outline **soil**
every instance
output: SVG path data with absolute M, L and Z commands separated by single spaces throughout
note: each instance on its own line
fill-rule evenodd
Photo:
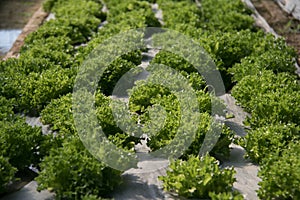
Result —
M 23 29 L 23 28 L 29 20 L 33 14 L 33 13 L 39 9 L 42 4 L 43 0 L 1 0 L 0 3 L 0 29 Z
M 275 31 L 277 33 L 285 38 L 286 38 L 286 42 L 290 45 L 296 48 L 298 55 L 298 65 L 300 62 L 299 56 L 300 54 L 300 21 L 296 19 L 291 15 L 293 14 L 289 14 L 282 10 L 278 4 L 273 1 L 275 0 L 252 0 L 252 2 L 256 8 L 257 10 L 268 23 Z
M 40 9 L 44 0 L 0 0 L 0 29 L 4 30 L 17 29 L 23 29 L 22 33 L 20 34 L 12 48 L 6 55 L 6 58 L 14 56 L 18 56 L 17 55 L 23 43 L 24 38 L 31 32 L 35 30 L 42 22 L 42 21 L 46 16 L 46 14 L 42 12 L 38 12 Z M 5 58 L 4 54 L 0 52 L 0 59 Z M 39 17 L 35 16 L 37 12 L 40 13 Z

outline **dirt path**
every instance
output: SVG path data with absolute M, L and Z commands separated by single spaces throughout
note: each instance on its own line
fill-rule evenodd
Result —
M 22 29 L 30 19 L 34 12 L 38 10 L 44 0 L 25 0 L 27 1 L 21 0 L 1 0 L 0 3 L 0 29 Z
M 36 29 L 40 24 L 41 20 L 38 20 L 35 22 L 32 21 L 32 17 L 41 7 L 44 0 L 1 0 L 0 3 L 0 30 L 5 31 L 15 29 L 13 30 L 23 30 L 21 37 L 18 37 L 18 42 L 14 45 L 12 50 L 8 56 L 14 56 L 19 50 L 21 46 L 26 35 Z M 7 41 L 10 41 L 9 38 L 0 38 L 0 46 L 4 46 L 9 48 L 7 45 Z M 3 51 L 0 51 L 0 60 L 4 57 L 7 50 Z M 30 20 L 31 22 L 31 27 L 26 26 Z M 12 35 L 8 35 L 5 37 L 13 37 Z M 37 26 L 32 26 L 32 24 Z M 16 31 L 14 32 L 20 32 Z M 8 33 L 11 34 L 13 33 Z
M 275 31 L 275 32 L 284 37 L 285 37 L 288 44 L 296 48 L 298 55 L 298 65 L 300 62 L 300 28 L 300 21 L 294 18 L 292 14 L 287 13 L 273 0 L 252 0 L 252 2 L 258 11 L 268 23 Z

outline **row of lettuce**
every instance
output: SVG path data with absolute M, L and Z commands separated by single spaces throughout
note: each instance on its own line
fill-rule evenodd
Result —
M 247 136 L 238 141 L 246 150 L 249 157 L 262 166 L 259 175 L 262 179 L 258 193 L 261 199 L 285 198 L 299 198 L 299 178 L 300 161 L 297 156 L 299 152 L 299 91 L 300 87 L 294 71 L 294 50 L 286 45 L 283 39 L 277 39 L 260 31 L 255 27 L 251 14 L 239 0 L 202 0 L 200 4 L 187 0 L 177 1 L 165 0 L 149 1 L 127 0 L 104 0 L 109 12 L 103 12 L 103 2 L 96 0 L 47 0 L 44 5 L 45 10 L 55 14 L 55 19 L 45 22 L 38 30 L 27 37 L 19 58 L 13 58 L 0 63 L 0 114 L 0 144 L 1 148 L 0 161 L 0 192 L 4 192 L 8 185 L 17 178 L 16 171 L 21 171 L 33 165 L 39 170 L 37 179 L 40 189 L 48 189 L 54 191 L 57 199 L 86 199 L 109 198 L 114 188 L 122 183 L 121 172 L 111 168 L 95 159 L 84 147 L 79 138 L 74 124 L 72 112 L 72 94 L 74 82 L 78 69 L 84 60 L 101 42 L 120 32 L 135 28 L 162 26 L 166 28 L 174 29 L 191 37 L 202 46 L 212 57 L 221 73 L 226 87 L 251 116 L 245 123 L 251 127 Z M 229 156 L 229 145 L 233 139 L 233 134 L 225 125 L 217 143 L 209 155 L 199 158 L 198 153 L 205 136 L 211 126 L 211 96 L 207 89 L 205 81 L 186 59 L 167 51 L 162 50 L 154 57 L 150 65 L 157 63 L 173 67 L 188 79 L 196 94 L 201 114 L 201 121 L 197 127 L 196 138 L 179 160 L 171 163 L 167 176 L 159 178 L 164 182 L 164 189 L 188 198 L 233 199 L 244 199 L 238 192 L 231 190 L 234 182 L 234 169 L 221 169 L 219 162 L 213 157 L 224 158 Z M 181 112 L 179 102 L 169 89 L 161 85 L 149 84 L 139 81 L 131 91 L 129 107 L 133 117 L 137 122 L 147 124 L 150 120 L 149 111 L 157 103 L 165 108 L 167 115 L 163 128 L 155 135 L 151 135 L 147 145 L 154 151 L 170 143 L 176 134 L 180 121 Z M 123 74 L 141 63 L 144 48 L 124 55 L 114 60 L 101 78 L 95 97 L 96 113 L 102 128 L 109 139 L 119 147 L 129 151 L 134 151 L 134 145 L 139 143 L 140 139 L 126 134 L 116 125 L 110 106 L 110 97 L 117 82 Z M 51 125 L 52 133 L 43 135 L 40 128 L 28 126 L 20 113 L 27 115 L 40 116 L 43 123 Z M 160 24 L 151 7 L 151 3 L 157 3 L 163 14 L 163 25 Z M 110 47 L 118 49 L 117 45 Z
M 158 4 L 163 11 L 165 26 L 179 31 L 191 36 L 196 40 L 210 53 L 222 75 L 227 90 L 231 92 L 243 108 L 252 115 L 243 122 L 251 128 L 246 137 L 240 139 L 238 143 L 246 149 L 247 156 L 262 167 L 258 175 L 262 180 L 259 184 L 258 196 L 262 199 L 290 199 L 299 198 L 299 180 L 298 170 L 300 166 L 300 158 L 296 156 L 299 150 L 299 88 L 300 90 L 299 79 L 295 72 L 294 64 L 296 55 L 294 49 L 288 47 L 283 39 L 277 39 L 254 28 L 252 19 L 246 14 L 250 14 L 239 1 L 230 2 L 226 1 L 201 1 L 201 6 L 199 10 L 196 5 L 192 5 L 185 2 L 173 2 L 163 1 Z M 171 165 L 171 170 L 166 178 L 162 178 L 167 189 L 175 191 L 184 196 L 188 197 L 207 198 L 197 188 L 204 188 L 194 183 L 203 183 L 198 181 L 197 176 L 190 177 L 191 172 L 186 170 L 190 168 L 183 164 Z M 203 16 L 205 20 L 209 25 L 201 21 Z M 186 18 L 183 16 L 191 16 Z M 184 179 L 181 177 L 189 177 Z

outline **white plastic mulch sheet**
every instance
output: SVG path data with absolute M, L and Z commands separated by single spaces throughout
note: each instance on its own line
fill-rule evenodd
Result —
M 299 20 L 300 20 L 300 1 L 298 0 L 275 0 L 280 6 L 280 7 L 288 13 L 292 15 L 295 18 Z
M 0 54 L 4 54 L 8 52 L 19 35 L 22 31 L 22 30 L 17 29 L 13 29 L 11 30 L 0 30 Z

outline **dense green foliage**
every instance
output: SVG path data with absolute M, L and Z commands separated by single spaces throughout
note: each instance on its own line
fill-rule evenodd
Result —
M 183 58 L 180 56 L 173 53 L 162 50 L 155 55 L 155 56 L 151 62 L 153 63 L 157 63 L 165 65 L 170 67 L 176 70 L 180 71 L 184 71 L 189 74 L 196 73 L 197 71 L 197 69 L 191 64 Z M 202 86 L 205 84 L 203 80 L 202 79 L 203 83 L 198 85 Z M 200 79 L 203 77 L 199 76 Z
M 157 150 L 169 144 L 174 138 L 176 134 L 182 134 L 177 132 L 181 122 L 181 116 L 180 105 L 178 99 L 169 89 L 160 85 L 150 84 L 146 84 L 142 81 L 137 83 L 137 87 L 133 88 L 130 92 L 130 100 L 129 104 L 130 110 L 136 118 L 136 121 L 141 124 L 146 125 L 151 122 L 152 122 L 150 110 L 156 105 L 162 106 L 166 114 L 165 118 L 160 118 L 160 116 L 155 116 L 155 121 L 157 124 L 153 125 L 158 128 L 157 132 L 155 134 L 151 133 L 149 135 L 149 140 L 147 144 L 152 150 Z M 209 114 L 211 111 L 211 104 L 213 97 L 199 89 L 196 93 L 199 106 L 199 111 L 201 112 L 200 121 L 197 127 L 197 131 L 194 140 L 182 157 L 185 158 L 192 154 L 197 156 L 206 135 L 209 131 L 213 122 L 212 118 Z M 223 126 L 220 137 L 211 153 L 214 155 L 220 155 L 224 157 L 229 157 L 229 145 L 232 139 L 232 133 Z M 193 128 L 193 124 L 188 124 L 187 127 Z M 216 100 L 214 103 L 219 104 L 217 103 L 223 104 Z M 163 122 L 163 126 L 160 126 Z
M 231 143 L 233 139 L 233 134 L 229 128 L 224 125 L 223 126 L 216 124 L 213 123 L 213 118 L 206 113 L 202 113 L 200 117 L 201 117 L 201 122 L 199 123 L 197 132 L 194 140 L 185 153 L 185 154 L 181 157 L 186 159 L 189 155 L 193 155 L 197 156 L 198 155 L 204 141 L 205 136 L 210 137 L 206 135 L 208 134 L 212 134 L 211 130 L 216 128 L 220 129 L 220 135 L 216 143 L 213 148 L 210 152 L 210 155 L 215 156 L 218 158 L 220 158 L 224 159 L 228 158 L 230 154 L 230 150 L 229 146 Z
M 108 18 L 108 22 L 110 23 L 123 25 L 128 26 L 132 28 L 139 28 L 147 26 L 150 27 L 159 27 L 160 25 L 159 21 L 158 20 L 154 15 L 152 11 L 151 6 L 148 2 L 144 1 L 129 0 L 129 1 L 112 2 L 112 4 L 107 4 L 111 6 L 109 12 Z M 116 5 L 111 5 L 114 4 Z
M 271 174 L 277 174 L 277 167 L 272 167 L 268 159 L 275 156 L 274 160 L 277 160 L 282 151 L 288 152 L 286 149 L 288 144 L 294 143 L 299 137 L 299 84 L 294 73 L 295 69 L 294 64 L 295 50 L 288 46 L 283 39 L 277 39 L 271 35 L 255 30 L 252 25 L 254 21 L 246 15 L 251 12 L 243 7 L 241 1 L 208 1 L 202 0 L 201 7 L 202 13 L 195 9 L 196 6 L 186 1 L 179 2 L 163 1 L 158 1 L 160 6 L 165 14 L 164 18 L 165 26 L 169 27 L 187 34 L 199 41 L 202 46 L 210 53 L 222 75 L 227 91 L 233 87 L 232 94 L 238 101 L 252 116 L 244 122 L 253 129 L 249 133 L 243 140 L 242 144 L 246 149 L 248 156 L 255 161 L 263 164 L 266 170 L 260 175 L 265 180 L 261 183 L 265 185 L 263 189 L 268 188 L 266 194 L 259 196 L 264 199 L 279 198 L 298 198 L 297 194 L 290 190 L 283 188 L 288 186 L 288 181 L 294 182 L 292 176 L 286 175 L 287 182 L 279 187 L 280 179 L 279 173 L 273 177 Z M 279 194 L 281 189 L 286 195 L 272 195 L 272 191 Z M 226 198 L 216 194 L 209 197 L 211 198 Z M 267 175 L 267 170 L 271 170 L 270 175 Z M 278 163 L 283 162 L 287 162 L 282 159 Z M 184 62 L 179 66 L 184 67 Z M 173 62 L 171 66 L 177 66 Z M 291 169 L 285 168 L 286 172 Z M 184 16 L 191 16 L 185 19 Z M 269 178 L 273 180 L 269 183 Z M 297 188 L 296 183 L 294 188 Z
M 42 163 L 48 162 L 54 154 L 53 153 L 48 157 L 50 149 L 62 148 L 63 142 L 72 136 L 77 138 L 72 121 L 71 105 L 71 95 L 66 95 L 73 90 L 73 82 L 77 72 L 77 68 L 81 62 L 83 57 L 81 52 L 83 48 L 73 46 L 90 40 L 92 36 L 96 34 L 97 29 L 101 21 L 105 20 L 106 16 L 101 10 L 102 4 L 98 1 L 80 1 L 76 0 L 60 1 L 49 1 L 46 2 L 44 7 L 55 14 L 55 19 L 46 22 L 36 31 L 30 34 L 26 39 L 21 51 L 19 58 L 12 58 L 5 61 L 1 61 L 0 76 L 1 83 L 0 88 L 1 113 L 0 117 L 1 121 L 0 131 L 1 161 L 1 192 L 4 191 L 7 183 L 12 180 L 16 168 L 21 171 L 32 165 L 45 170 L 50 170 L 49 165 L 40 163 L 44 156 L 47 156 Z M 33 115 L 40 115 L 42 110 L 43 121 L 52 125 L 52 130 L 55 134 L 42 135 L 40 128 L 28 126 L 23 117 L 15 117 L 14 112 L 22 112 Z M 97 161 L 91 161 L 95 164 L 91 164 L 85 173 L 91 170 L 91 173 L 99 174 L 99 170 L 108 175 L 109 169 Z M 78 194 L 83 189 L 73 188 L 61 188 L 63 192 L 57 192 L 58 199 L 60 195 L 65 195 L 71 197 L 77 193 L 80 197 L 86 194 Z M 114 187 L 113 181 L 110 183 L 105 183 L 101 188 L 97 183 L 97 189 L 102 192 L 95 192 L 96 195 L 104 195 Z M 87 174 L 87 178 L 82 181 L 83 187 L 91 177 L 96 178 L 96 176 Z M 57 184 L 53 176 L 47 183 L 48 185 Z M 74 155 L 73 160 L 82 161 L 79 153 Z M 64 165 L 63 173 L 68 173 L 69 165 Z M 86 187 L 86 191 L 95 186 L 95 182 Z M 118 180 L 120 172 L 115 171 L 115 180 Z M 93 159 L 91 155 L 86 155 L 90 160 Z M 67 113 L 65 106 L 70 106 Z M 61 159 L 56 162 L 62 162 L 64 158 Z M 76 169 L 72 173 L 79 173 Z M 69 172 L 69 177 L 74 176 Z M 60 177 L 55 177 L 66 182 Z M 98 169 L 94 170 L 93 165 Z M 60 185 L 64 185 L 63 181 Z
M 6 121 L 12 119 L 14 115 L 13 108 L 13 100 L 9 100 L 2 96 L 0 96 L 0 121 Z
M 261 171 L 260 169 L 259 175 L 262 179 L 262 182 L 259 183 L 260 187 L 258 192 L 258 196 L 262 199 L 300 199 L 300 190 L 299 186 L 300 182 L 300 158 L 299 156 L 300 152 L 300 148 L 299 141 L 286 146 L 284 150 L 281 154 L 270 155 L 268 159 L 268 163 L 262 166 Z
M 101 21 L 105 19 L 105 15 L 101 12 L 102 4 L 95 1 L 86 1 L 71 0 L 67 1 L 49 1 L 49 4 L 53 5 L 52 11 L 57 19 L 48 21 L 36 31 L 32 33 L 26 38 L 24 46 L 22 48 L 20 57 L 18 59 L 12 58 L 5 62 L 1 62 L 0 81 L 1 79 L 1 95 L 10 98 L 17 98 L 15 110 L 36 115 L 53 99 L 72 91 L 74 77 L 76 76 L 77 68 L 81 61 L 78 53 L 72 45 L 88 41 L 91 36 L 96 33 L 97 28 Z
M 0 193 L 4 192 L 5 190 L 6 185 L 13 181 L 15 172 L 16 172 L 16 168 L 12 167 L 10 163 L 9 164 L 8 159 L 2 156 L 0 156 Z
M 162 1 L 164 0 L 157 2 L 159 3 L 159 7 L 163 10 L 163 19 L 164 25 L 165 27 L 175 29 L 178 24 L 188 24 L 195 27 L 200 27 L 200 22 L 201 24 L 200 17 L 201 13 L 200 11 L 194 3 L 190 1 L 182 1 L 178 2 L 168 1 Z
M 123 59 L 116 59 L 104 72 L 99 83 L 99 86 L 103 94 L 110 95 L 112 94 L 116 84 L 118 81 L 126 72 L 135 67 L 134 63 L 131 62 Z
M 57 131 L 59 136 L 64 137 L 75 135 L 76 131 L 74 124 L 72 112 L 72 97 L 71 93 L 61 97 L 57 99 L 52 100 L 51 103 L 46 106 L 41 113 L 42 121 L 45 124 L 47 124 L 51 126 L 51 130 L 53 131 Z
M 102 198 L 95 195 L 87 195 L 83 197 L 82 200 L 109 200 L 112 198 Z
M 249 157 L 254 161 L 258 163 L 263 163 L 264 159 L 268 159 L 273 154 L 278 154 L 280 155 L 283 150 L 291 143 L 293 143 L 300 139 L 300 127 L 293 124 L 278 124 L 274 125 L 269 125 L 258 128 L 254 130 L 249 131 L 248 135 L 244 138 L 245 140 L 245 144 L 243 144 L 246 150 Z
M 203 28 L 214 31 L 214 30 L 229 31 L 248 29 L 254 29 L 253 25 L 254 21 L 252 17 L 250 17 L 251 11 L 247 8 L 245 6 L 242 1 L 233 0 L 235 1 L 227 0 L 203 0 L 201 2 L 202 20 L 206 23 L 202 25 Z
M 201 28 L 210 31 L 220 30 L 223 31 L 231 31 L 247 29 L 247 28 L 254 29 L 253 25 L 254 21 L 249 15 L 252 12 L 245 8 L 245 7 L 241 1 L 233 0 L 235 1 L 225 0 L 202 0 L 200 9 L 194 2 L 190 1 L 184 1 L 158 0 L 159 7 L 163 10 L 163 17 L 164 25 L 169 28 L 176 29 L 178 28 L 180 24 L 187 24 L 192 27 Z
M 235 98 L 244 106 L 246 111 L 250 112 L 252 116 L 248 121 L 253 128 L 258 127 L 269 124 L 280 123 L 298 123 L 300 118 L 300 104 L 299 97 L 300 86 L 297 80 L 292 76 L 286 73 L 281 73 L 277 74 L 277 75 L 270 71 L 264 71 L 258 76 L 252 75 L 246 76 L 233 88 L 232 93 Z
M 72 44 L 79 44 L 86 41 L 96 32 L 97 28 L 101 22 L 107 17 L 101 10 L 103 5 L 99 1 L 87 0 L 70 0 L 66 1 L 60 0 L 56 0 L 53 5 L 53 0 L 49 0 L 43 5 L 46 10 L 52 9 L 50 10 L 55 14 L 56 22 L 51 22 L 51 20 L 44 25 L 44 26 L 39 33 L 39 29 L 33 37 L 42 38 L 42 36 L 54 34 L 61 34 L 70 37 L 72 41 Z M 53 28 L 55 29 L 47 33 L 45 29 L 50 30 L 48 29 Z M 47 24 L 50 23 L 50 25 Z
M 233 191 L 235 192 L 225 192 L 216 194 L 215 192 L 211 192 L 209 193 L 209 197 L 213 200 L 242 200 L 244 199 L 243 195 L 242 195 L 237 191 Z
M 69 140 L 65 140 L 62 147 L 56 149 L 52 149 L 49 156 L 45 158 L 41 165 L 41 171 L 39 175 L 36 179 L 39 184 L 39 190 L 48 189 L 55 191 L 57 199 L 80 199 L 87 195 L 108 196 L 113 189 L 113 188 L 121 183 L 120 171 L 115 170 L 108 167 L 94 158 L 86 149 L 78 138 L 73 138 Z
M 295 173 L 299 167 L 298 154 L 296 148 L 300 148 L 298 144 L 293 147 L 293 143 L 298 143 L 300 134 L 299 125 L 299 84 L 294 75 L 287 73 L 279 73 L 275 74 L 276 70 L 272 69 L 275 72 L 263 70 L 257 75 L 249 75 L 242 78 L 240 82 L 233 88 L 232 93 L 243 106 L 251 113 L 251 117 L 245 121 L 253 128 L 244 139 L 242 143 L 246 150 L 249 157 L 256 162 L 261 163 L 261 170 L 258 174 L 263 181 L 259 183 L 261 187 L 258 193 L 259 197 L 263 199 L 295 199 L 299 198 L 299 192 L 297 184 L 299 184 L 299 179 Z
M 271 70 L 275 73 L 286 72 L 293 74 L 295 70 L 294 63 L 294 57 L 293 53 L 290 53 L 286 51 L 279 50 L 276 50 L 272 51 L 267 51 L 263 53 L 260 55 L 253 55 L 242 58 L 240 63 L 235 64 L 229 71 L 234 75 L 234 81 L 240 81 L 246 76 L 250 75 L 254 75 L 258 76 L 263 70 Z
M 186 161 L 178 160 L 171 162 L 169 168 L 171 169 L 167 171 L 167 176 L 162 176 L 158 178 L 163 181 L 164 189 L 178 193 L 181 196 L 189 198 L 196 198 L 205 199 L 209 198 L 209 193 L 212 192 L 216 193 L 231 192 L 232 188 L 232 185 L 235 180 L 234 176 L 235 172 L 233 169 L 221 169 L 218 165 L 218 161 L 212 157 L 207 155 L 199 159 L 198 157 L 192 156 Z
M 114 118 L 110 104 L 111 102 L 111 98 L 105 96 L 105 95 L 98 91 L 95 98 L 96 110 L 97 117 L 106 136 L 116 145 L 121 148 L 123 148 L 127 150 L 133 150 L 134 145 L 138 143 L 140 140 L 140 138 L 132 136 L 128 134 L 123 132 L 117 125 Z
M 152 85 L 146 84 L 148 85 L 141 85 L 140 87 L 136 87 L 131 91 L 130 100 L 130 110 L 138 115 L 137 121 L 140 120 L 140 123 L 145 124 L 150 120 L 150 114 L 148 109 L 152 108 L 153 105 L 158 104 L 164 107 L 166 115 L 162 129 L 157 133 L 151 133 L 150 140 L 148 143 L 151 149 L 156 150 L 169 143 L 174 137 L 176 133 L 179 126 L 180 120 L 180 112 L 179 103 L 175 95 L 171 93 L 168 89 L 160 85 Z M 157 121 L 161 124 L 160 120 Z
M 250 12 L 240 0 L 200 0 L 201 6 L 191 0 L 125 0 L 46 0 L 43 9 L 54 14 L 55 18 L 44 22 L 40 28 L 27 37 L 18 58 L 12 58 L 0 62 L 0 193 L 5 191 L 5 187 L 13 180 L 16 170 L 20 171 L 32 165 L 41 170 L 38 179 L 39 189 L 49 189 L 55 192 L 57 199 L 98 199 L 109 197 L 115 186 L 119 185 L 121 172 L 112 169 L 92 157 L 79 140 L 72 113 L 72 94 L 74 81 L 81 64 L 98 45 L 116 34 L 136 28 L 151 27 L 160 27 L 173 29 L 191 37 L 209 53 L 221 74 L 227 90 L 231 92 L 241 106 L 252 115 L 244 121 L 251 129 L 241 143 L 251 159 L 261 165 L 260 176 L 262 180 L 258 194 L 263 199 L 299 199 L 299 150 L 300 90 L 299 81 L 294 73 L 295 50 L 285 44 L 284 40 L 258 30 L 255 26 Z M 209 156 L 197 157 L 205 136 L 211 131 L 213 122 L 212 109 L 213 104 L 225 109 L 223 103 L 208 91 L 205 80 L 185 58 L 161 49 L 152 60 L 151 65 L 156 63 L 168 66 L 180 73 L 188 82 L 197 98 L 201 121 L 197 125 L 196 137 L 178 161 L 173 161 L 166 177 L 161 177 L 166 190 L 175 191 L 180 195 L 190 198 L 229 199 L 242 199 L 242 195 L 232 191 L 233 178 L 234 173 L 233 169 L 220 169 L 216 160 Z M 140 80 L 130 92 L 129 113 L 136 125 L 144 127 L 152 123 L 159 131 L 154 134 L 150 130 L 147 144 L 151 150 L 155 151 L 171 143 L 176 135 L 185 108 L 181 109 L 176 95 L 166 87 L 156 84 L 145 84 Z M 106 135 L 117 147 L 134 152 L 134 147 L 141 139 L 125 133 L 118 125 L 113 116 L 110 96 L 119 79 L 127 72 L 140 64 L 148 47 L 144 46 L 141 49 L 124 54 L 110 63 L 98 84 L 95 100 L 96 114 L 100 124 Z M 225 126 L 217 125 L 221 132 L 220 137 L 209 155 L 224 159 L 229 156 L 229 146 L 233 138 L 233 133 Z M 44 124 L 49 124 L 52 132 L 47 135 L 42 134 L 40 128 L 28 126 L 24 118 L 15 113 L 40 116 Z M 151 3 L 156 2 L 163 13 L 163 24 L 156 18 Z M 113 44 L 107 48 L 113 53 L 122 51 L 118 44 Z M 166 112 L 158 113 L 152 112 L 161 105 Z M 187 123 L 188 129 L 196 129 L 195 124 Z M 131 41 L 140 42 L 138 36 Z M 105 12 L 103 2 L 107 7 L 109 12 Z M 165 78 L 163 73 L 160 78 Z
M 23 118 L 18 117 L 11 121 L 0 121 L 0 152 L 2 156 L 9 158 L 9 163 L 20 170 L 25 169 L 23 168 L 28 167 L 32 164 L 36 165 L 40 160 L 40 148 L 45 138 L 42 134 L 40 128 L 32 127 L 27 124 Z

